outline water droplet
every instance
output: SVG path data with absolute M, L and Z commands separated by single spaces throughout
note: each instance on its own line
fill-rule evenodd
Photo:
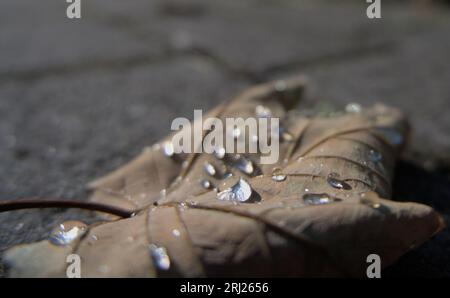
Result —
M 369 156 L 371 161 L 376 162 L 380 162 L 382 159 L 382 154 L 379 152 L 373 149 L 372 148 L 369 152 Z
M 275 174 L 277 175 L 272 175 L 272 180 L 279 182 L 285 181 L 287 177 L 285 174 Z
M 375 209 L 377 209 L 381 207 L 381 205 L 378 194 L 374 192 L 365 192 L 360 195 L 360 203 L 371 207 Z
M 214 156 L 219 159 L 223 159 L 224 158 L 226 153 L 225 148 L 221 147 L 222 148 L 215 148 L 214 152 Z
M 87 225 L 81 222 L 75 221 L 69 221 L 59 225 L 56 229 L 53 230 L 49 237 L 49 241 L 54 245 L 63 246 L 68 245 L 80 237 L 85 233 L 87 229 Z
M 394 146 L 398 146 L 402 144 L 403 142 L 403 138 L 402 134 L 394 129 L 390 128 L 378 128 L 376 131 L 384 137 L 388 142 Z
M 272 114 L 271 110 L 268 108 L 264 106 L 260 105 L 258 105 L 255 109 L 256 116 L 259 118 L 270 118 Z
M 241 129 L 237 127 L 234 127 L 232 131 L 232 136 L 236 139 L 238 139 L 241 135 Z
M 176 237 L 178 237 L 182 234 L 181 233 L 178 229 L 173 229 L 172 231 L 172 235 Z
M 275 168 L 272 172 L 272 180 L 276 181 L 277 182 L 281 182 L 286 180 L 287 176 L 281 172 L 282 171 L 278 168 Z
M 163 143 L 163 151 L 164 155 L 168 157 L 172 157 L 174 154 L 174 147 L 172 142 L 171 142 L 168 141 Z
M 371 205 L 373 206 L 372 207 L 376 209 L 377 209 L 382 206 L 381 205 L 380 203 L 375 203 Z
M 362 109 L 361 105 L 360 105 L 356 103 L 349 103 L 351 104 L 347 104 L 345 108 L 346 112 L 351 113 L 360 113 Z
M 222 200 L 238 202 L 245 202 L 249 200 L 252 194 L 252 190 L 250 185 L 244 179 L 240 178 L 238 182 L 236 184 L 229 188 L 217 194 L 218 198 L 218 199 Z
M 246 174 L 251 175 L 254 171 L 254 167 L 252 161 L 243 157 L 239 159 L 236 165 L 239 170 Z
M 201 181 L 201 183 L 202 187 L 206 189 L 210 189 L 212 186 L 211 182 L 208 180 L 205 179 Z
M 178 204 L 178 210 L 181 212 L 187 211 L 186 210 L 188 207 L 186 203 L 184 202 L 182 202 Z
M 170 267 L 170 259 L 167 253 L 167 250 L 163 247 L 159 247 L 153 244 L 152 243 L 149 247 L 151 256 L 156 267 L 161 270 L 168 270 Z
M 341 199 L 333 198 L 327 194 L 323 193 L 319 193 L 321 194 L 305 194 L 303 197 L 304 202 L 309 205 L 321 205 L 330 203 L 338 201 Z
M 287 85 L 285 81 L 284 80 L 280 80 L 275 83 L 275 90 L 278 92 L 283 92 L 287 89 Z
M 205 172 L 209 175 L 211 176 L 215 176 L 216 174 L 216 170 L 214 166 L 210 163 L 209 162 L 205 162 L 204 167 Z
M 330 173 L 327 178 L 327 180 L 328 184 L 335 188 L 340 189 L 349 190 L 352 188 L 349 184 L 342 180 L 339 180 L 339 174 L 335 173 Z
M 223 179 L 225 179 L 229 178 L 233 176 L 233 173 L 229 172 L 228 172 L 223 175 Z
M 188 202 L 187 200 L 188 206 L 196 206 L 198 204 L 197 201 L 189 200 Z M 215 190 L 215 189 L 216 188 L 212 189 Z
M 290 142 L 292 142 L 294 139 L 293 135 L 288 132 L 285 131 L 281 133 L 281 137 L 283 141 Z

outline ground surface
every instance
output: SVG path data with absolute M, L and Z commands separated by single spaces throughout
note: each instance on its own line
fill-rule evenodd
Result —
M 408 149 L 399 165 L 394 185 L 394 198 L 427 203 L 440 211 L 449 223 L 450 206 L 450 7 L 411 1 L 383 1 L 381 20 L 367 20 L 365 1 L 288 1 L 251 0 L 231 1 L 150 1 L 96 0 L 82 1 L 82 20 L 70 20 L 65 17 L 66 1 L 1 0 L 0 5 L 0 199 L 25 197 L 84 198 L 87 182 L 116 168 L 169 132 L 171 119 L 180 116 L 192 117 L 193 108 L 210 108 L 246 86 L 267 80 L 305 73 L 311 79 L 308 101 L 326 100 L 339 105 L 354 101 L 369 105 L 379 101 L 402 108 L 410 117 L 414 129 Z M 89 218 L 90 214 L 71 211 L 28 211 L 0 214 L 0 251 L 14 244 L 43 239 L 56 223 L 68 218 Z M 384 272 L 384 276 L 417 276 L 450 277 L 450 230 L 446 229 L 421 247 L 405 256 Z

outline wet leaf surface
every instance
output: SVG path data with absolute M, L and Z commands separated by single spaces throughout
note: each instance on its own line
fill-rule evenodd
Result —
M 135 217 L 124 219 L 105 217 L 104 221 L 87 227 L 79 223 L 63 223 L 50 239 L 9 249 L 3 257 L 11 276 L 65 276 L 65 257 L 72 252 L 81 255 L 81 276 L 147 277 L 167 276 L 364 276 L 367 265 L 366 256 L 373 253 L 380 255 L 384 267 L 390 265 L 403 254 L 425 241 L 444 227 L 441 217 L 428 206 L 414 203 L 390 201 L 391 185 L 396 158 L 403 148 L 408 131 L 407 121 L 399 110 L 381 105 L 366 108 L 352 103 L 345 111 L 320 111 L 313 113 L 295 108 L 304 90 L 304 79 L 300 78 L 256 86 L 212 110 L 208 115 L 221 118 L 242 117 L 280 118 L 280 156 L 277 163 L 269 165 L 259 163 L 260 154 L 232 154 L 220 147 L 212 154 L 175 154 L 169 137 L 142 152 L 140 156 L 109 175 L 93 182 L 90 186 L 92 193 L 90 200 L 135 211 Z M 256 136 L 246 136 L 239 128 L 233 131 L 233 138 L 249 144 Z

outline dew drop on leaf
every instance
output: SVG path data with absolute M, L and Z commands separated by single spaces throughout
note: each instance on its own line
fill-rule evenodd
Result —
M 244 173 L 250 175 L 254 172 L 254 168 L 253 163 L 252 161 L 243 157 L 239 159 L 236 165 L 239 170 Z
M 210 163 L 209 162 L 205 162 L 204 167 L 205 172 L 209 175 L 211 176 L 215 176 L 216 174 L 216 170 L 214 166 Z
M 233 176 L 233 173 L 229 172 L 228 172 L 223 175 L 223 179 L 225 179 L 229 178 Z
M 380 162 L 382 159 L 382 154 L 379 152 L 373 149 L 372 148 L 369 152 L 369 156 L 371 161 L 376 162 Z
M 281 182 L 286 180 L 287 176 L 284 174 L 280 174 L 282 173 L 278 174 L 272 175 L 272 180 L 273 180 L 277 182 Z
M 178 204 L 179 210 L 181 211 L 185 211 L 186 207 L 187 209 L 187 204 L 184 202 L 182 202 Z
M 278 92 L 282 92 L 286 91 L 287 87 L 287 85 L 285 81 L 284 80 L 280 80 L 275 83 L 275 90 Z
M 310 193 L 312 194 L 305 194 L 303 197 L 304 202 L 309 205 L 321 205 L 330 203 L 338 201 L 340 201 L 340 199 L 334 198 L 327 194 L 326 193 L 314 194 Z
M 272 173 L 272 180 L 276 181 L 277 182 L 281 182 L 286 180 L 287 176 L 288 175 L 283 174 L 279 168 L 275 168 Z
M 375 209 L 377 209 L 381 207 L 381 202 L 380 204 L 379 196 L 374 192 L 365 192 L 360 195 L 360 203 L 371 207 Z
M 149 247 L 150 251 L 150 254 L 156 267 L 161 270 L 168 270 L 170 267 L 170 259 L 167 253 L 167 250 L 163 247 L 159 247 L 153 244 L 152 243 Z
M 173 229 L 172 231 L 172 235 L 176 237 L 179 237 L 181 234 L 179 230 L 177 229 Z
M 403 137 L 401 133 L 394 129 L 390 128 L 378 128 L 376 131 L 391 144 L 394 146 L 398 146 L 402 144 L 403 142 Z
M 232 134 L 233 138 L 238 139 L 241 135 L 241 129 L 237 127 L 234 127 L 232 131 Z
M 346 109 L 345 107 L 346 112 L 351 113 L 360 113 L 362 109 L 361 105 L 360 105 L 356 103 L 348 103 L 350 104 L 346 105 Z
M 172 157 L 174 154 L 174 147 L 172 142 L 171 142 L 168 141 L 163 143 L 163 151 L 164 155 L 168 157 Z
M 218 148 L 215 148 L 214 152 L 214 156 L 219 159 L 223 159 L 225 156 L 226 152 L 224 148 L 222 147 Z
M 209 180 L 205 179 L 201 181 L 201 183 L 202 187 L 206 189 L 210 189 L 212 186 L 211 182 Z
M 292 142 L 294 140 L 294 136 L 283 127 L 280 126 L 279 128 L 279 132 L 280 140 L 288 142 Z
M 334 188 L 338 189 L 342 189 L 349 190 L 352 188 L 349 184 L 344 181 L 339 179 L 339 174 L 335 173 L 330 173 L 327 178 L 327 180 L 328 184 Z
M 219 200 L 223 200 L 237 202 L 245 202 L 249 200 L 252 194 L 252 189 L 248 182 L 241 178 L 240 178 L 238 182 L 234 185 L 227 189 L 223 190 L 223 191 L 218 193 L 217 196 Z
M 55 229 L 53 230 L 48 239 L 52 244 L 60 246 L 70 245 L 74 241 L 83 235 L 84 235 L 87 229 L 87 225 L 81 222 L 75 221 L 68 221 L 67 223 L 61 224 Z
M 259 118 L 270 118 L 272 114 L 271 110 L 268 108 L 262 105 L 257 105 L 255 109 L 256 116 Z

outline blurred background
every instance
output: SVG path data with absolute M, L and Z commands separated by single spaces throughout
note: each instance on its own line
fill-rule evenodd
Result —
M 264 81 L 304 74 L 311 80 L 305 103 L 324 101 L 340 106 L 353 101 L 367 106 L 379 102 L 402 108 L 410 118 L 413 128 L 408 149 L 399 163 L 394 185 L 394 199 L 420 202 L 434 206 L 449 223 L 450 207 L 450 8 L 447 1 L 418 1 L 382 0 L 382 19 L 367 19 L 365 0 L 241 0 L 237 1 L 199 0 L 81 0 L 81 19 L 68 19 L 66 15 L 67 2 L 63 0 L 1 0 L 0 5 L 0 199 L 29 198 L 85 198 L 85 183 L 116 168 L 168 133 L 173 118 L 183 116 L 192 118 L 193 108 L 209 109 L 247 86 Z M 0 252 L 12 245 L 44 238 L 55 224 L 69 218 L 92 219 L 88 213 L 60 210 L 35 211 L 0 213 Z M 398 263 L 383 272 L 384 277 L 414 276 L 450 277 L 450 230 L 446 229 L 424 245 L 401 258 Z

